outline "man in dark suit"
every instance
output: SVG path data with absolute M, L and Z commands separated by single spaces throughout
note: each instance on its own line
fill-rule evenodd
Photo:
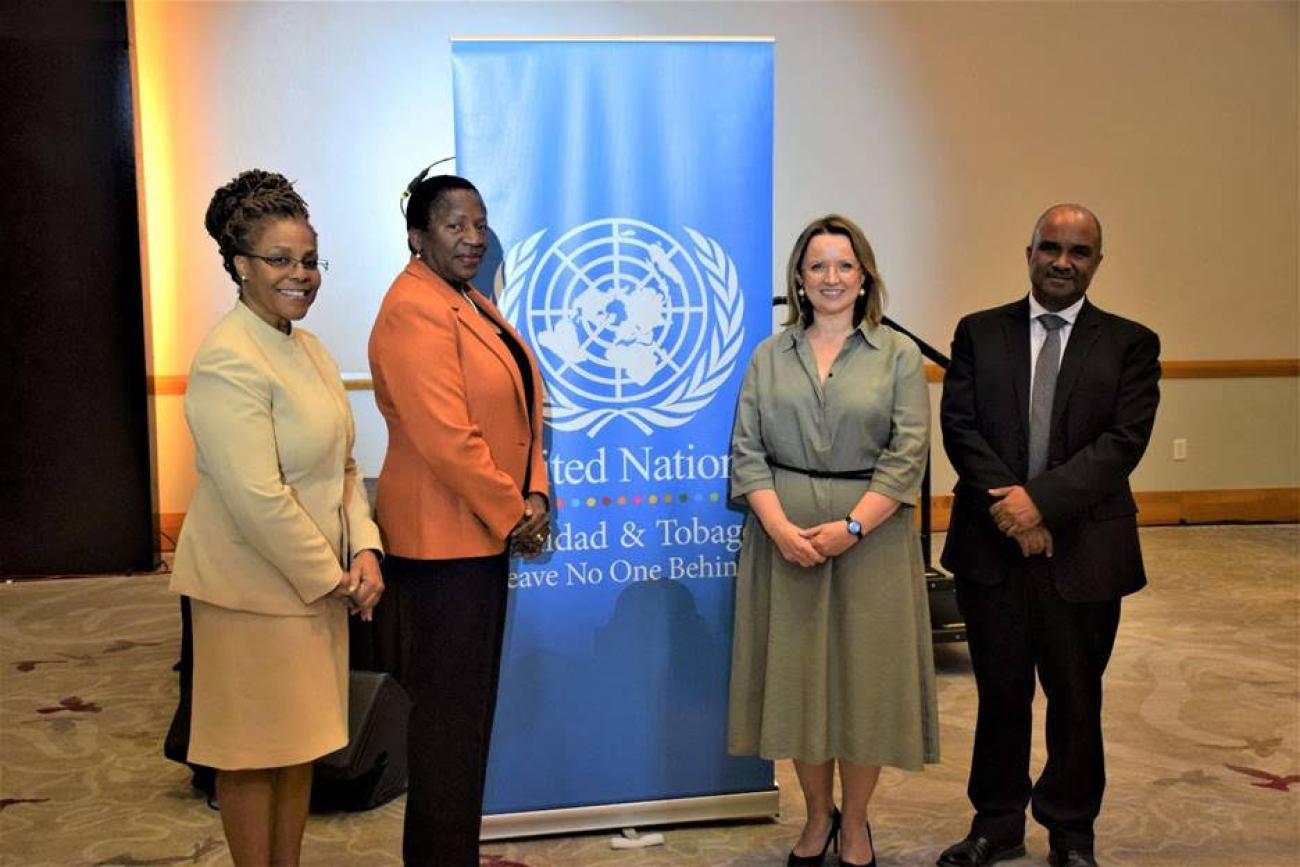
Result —
M 1118 628 L 1121 597 L 1145 586 L 1133 496 L 1127 479 L 1147 447 L 1159 398 L 1159 341 L 1155 333 L 1139 324 L 1102 311 L 1087 301 L 1084 294 L 1102 259 L 1102 230 L 1096 216 L 1080 205 L 1056 205 L 1040 216 L 1026 252 L 1032 289 L 1029 298 L 964 317 L 957 326 L 940 409 L 945 448 L 959 478 L 942 563 L 954 573 L 978 691 L 979 707 L 968 794 L 976 812 L 968 836 L 940 854 L 939 867 L 974 867 L 1024 855 L 1025 805 L 1048 830 L 1053 867 L 1093 866 L 1093 822 L 1099 813 L 1105 781 L 1101 725 L 1102 679 Z M 1047 764 L 1031 788 L 1029 766 L 1035 671 L 1047 696 Z

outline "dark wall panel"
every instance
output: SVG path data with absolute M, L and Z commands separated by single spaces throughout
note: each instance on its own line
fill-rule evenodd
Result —
M 0 574 L 126 571 L 151 568 L 154 545 L 138 221 L 126 14 L 123 2 L 25 2 L 6 2 L 0 12 L 0 66 L 5 81 L 0 117 L 0 288 L 4 313 L 0 335 Z

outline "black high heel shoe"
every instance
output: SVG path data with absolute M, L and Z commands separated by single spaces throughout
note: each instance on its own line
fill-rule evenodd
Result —
M 878 867 L 877 862 L 877 858 L 870 824 L 868 821 L 866 828 L 868 834 L 869 842 L 872 848 L 873 855 L 871 860 L 865 864 L 861 864 L 841 859 L 841 867 Z
M 800 867 L 800 865 L 808 865 L 808 867 L 818 867 L 823 864 L 828 851 L 833 847 L 835 851 L 839 852 L 839 832 L 841 824 L 841 813 L 833 805 L 829 833 L 820 853 L 815 855 L 801 856 L 795 854 L 792 850 L 787 859 L 787 867 Z

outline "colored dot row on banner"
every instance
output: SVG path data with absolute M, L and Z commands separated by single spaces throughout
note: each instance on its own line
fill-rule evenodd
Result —
M 578 496 L 556 497 L 555 507 L 573 509 L 620 506 L 665 505 L 694 501 L 699 502 L 717 502 L 721 499 L 718 491 L 705 494 L 692 495 L 684 493 L 677 494 L 671 493 L 662 494 L 605 496 L 599 497 L 590 496 L 586 497 Z

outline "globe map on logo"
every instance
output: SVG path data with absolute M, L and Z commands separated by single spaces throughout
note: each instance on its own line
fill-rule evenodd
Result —
M 547 381 L 549 421 L 563 429 L 587 428 L 593 434 L 615 417 L 624 417 L 649 433 L 648 425 L 677 426 L 704 405 L 732 369 L 741 340 L 743 307 L 734 265 L 717 242 L 686 228 L 693 250 L 688 251 L 676 238 L 650 223 L 628 218 L 605 218 L 570 229 L 539 254 L 540 231 L 509 251 L 504 264 L 507 282 L 500 294 L 501 308 L 533 345 Z

